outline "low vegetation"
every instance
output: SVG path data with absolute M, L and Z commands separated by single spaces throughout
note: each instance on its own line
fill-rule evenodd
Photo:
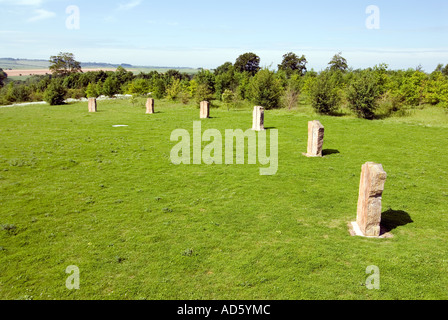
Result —
M 128 94 L 135 97 L 151 95 L 157 99 L 167 98 L 172 101 L 181 101 L 186 104 L 193 100 L 198 104 L 204 100 L 227 101 L 232 97 L 234 103 L 246 101 L 263 106 L 267 109 L 296 108 L 301 96 L 320 114 L 338 115 L 347 110 L 361 118 L 372 119 L 396 115 L 405 115 L 408 109 L 430 106 L 448 108 L 448 66 L 439 65 L 430 75 L 417 68 L 405 70 L 389 70 L 387 65 L 381 64 L 371 68 L 352 70 L 340 52 L 329 63 L 327 69 L 317 72 L 306 68 L 307 62 L 306 58 L 292 53 L 284 54 L 282 62 L 275 71 L 260 67 L 260 59 L 255 53 L 247 53 L 238 57 L 235 63 L 227 62 L 213 70 L 201 70 L 194 75 L 174 70 L 161 73 L 154 71 L 148 73 L 142 72 L 135 74 L 121 66 L 115 71 L 80 72 L 79 64 L 71 53 L 62 53 L 51 58 L 53 75 L 31 76 L 25 81 L 9 81 L 6 73 L 0 70 L 0 104 L 4 105 L 21 102 L 46 100 L 51 104 L 59 104 L 67 98 L 97 97 L 102 95 L 113 97 L 118 94 Z

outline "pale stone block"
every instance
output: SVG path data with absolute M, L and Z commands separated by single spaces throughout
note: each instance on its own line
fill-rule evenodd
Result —
M 265 130 L 264 125 L 264 108 L 260 106 L 256 106 L 254 107 L 253 116 L 253 125 L 252 130 L 259 131 L 263 131 Z
M 201 119 L 205 119 L 210 117 L 210 102 L 206 101 L 202 101 L 200 104 L 200 117 Z
M 356 222 L 363 235 L 369 237 L 380 237 L 380 229 L 382 209 L 382 196 L 384 189 L 387 174 L 384 170 L 381 164 L 377 164 L 372 162 L 368 162 L 362 166 L 362 170 L 360 184 L 357 211 L 357 220 Z
M 146 114 L 154 114 L 154 109 L 155 103 L 154 99 L 150 98 L 148 98 L 146 104 Z
M 97 112 L 97 103 L 96 98 L 89 98 L 88 101 L 88 106 L 89 112 Z
M 306 156 L 311 157 L 323 157 L 323 150 L 324 136 L 325 130 L 323 125 L 319 121 L 315 120 L 308 123 L 308 141 L 307 152 Z

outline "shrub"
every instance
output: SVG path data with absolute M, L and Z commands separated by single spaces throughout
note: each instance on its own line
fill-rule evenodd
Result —
M 47 88 L 44 94 L 44 100 L 51 105 L 60 105 L 64 104 L 65 94 L 66 96 L 67 91 L 62 85 L 62 84 L 56 82 L 52 82 Z
M 214 95 L 213 93 L 207 84 L 199 84 L 196 89 L 195 96 L 195 101 L 199 104 L 203 101 L 207 101 L 211 102 L 212 98 L 213 100 Z
M 280 100 L 283 90 L 281 84 L 279 80 L 276 76 L 274 72 L 267 69 L 263 69 L 256 74 L 251 80 L 248 92 L 249 100 L 253 103 L 257 105 L 262 106 L 266 109 L 278 108 L 280 105 Z
M 375 111 L 378 107 L 377 100 L 379 96 L 379 88 L 376 79 L 372 73 L 368 72 L 362 72 L 352 79 L 351 83 L 347 89 L 347 100 L 349 104 L 349 108 L 356 113 L 358 117 L 366 119 L 373 119 L 375 116 Z
M 328 71 L 323 71 L 311 82 L 311 86 L 308 88 L 309 92 L 311 103 L 316 112 L 323 114 L 331 114 L 335 112 L 338 108 L 341 100 L 336 84 L 332 76 L 332 72 Z
M 181 83 L 180 79 L 176 78 L 174 78 L 172 82 L 166 90 L 167 98 L 170 100 L 176 100 L 179 95 L 181 91 Z

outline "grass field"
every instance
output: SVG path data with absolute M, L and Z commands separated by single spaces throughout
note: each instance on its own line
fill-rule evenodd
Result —
M 266 111 L 265 126 L 279 133 L 279 170 L 275 176 L 259 176 L 259 165 L 172 165 L 169 153 L 176 143 L 170 141 L 171 131 L 181 128 L 192 132 L 193 121 L 199 121 L 199 111 L 196 107 L 156 100 L 156 115 L 146 115 L 143 105 L 133 107 L 127 100 L 100 101 L 97 114 L 88 114 L 86 102 L 62 106 L 31 106 L 0 109 L 0 299 L 273 299 L 299 300 L 307 299 L 448 299 L 448 152 L 448 115 L 439 109 L 416 110 L 409 117 L 370 121 L 346 117 L 317 116 L 305 106 L 293 111 L 282 110 Z M 347 225 L 355 220 L 361 166 L 368 161 L 380 162 L 388 174 L 383 200 L 383 221 L 394 237 L 386 239 L 370 239 L 350 236 Z M 228 110 L 223 108 L 211 110 L 211 119 L 202 120 L 202 129 L 250 129 L 253 111 L 248 108 Z M 324 157 L 318 159 L 302 157 L 307 145 L 307 121 L 319 119 L 325 127 Z M 366 289 L 366 268 L 372 265 L 380 268 L 381 290 Z M 80 268 L 80 290 L 66 289 L 66 268 L 72 264 Z

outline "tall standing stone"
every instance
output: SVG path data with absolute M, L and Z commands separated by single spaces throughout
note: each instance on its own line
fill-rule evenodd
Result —
M 307 152 L 306 156 L 311 157 L 323 157 L 323 150 L 324 136 L 325 130 L 323 125 L 319 121 L 315 120 L 308 123 L 308 143 Z
M 206 101 L 202 101 L 200 104 L 200 117 L 201 119 L 205 119 L 210 117 L 210 102 Z
M 154 109 L 155 103 L 154 99 L 150 98 L 148 98 L 146 104 L 146 114 L 154 114 Z
M 97 103 L 96 98 L 89 98 L 88 101 L 88 106 L 89 112 L 97 112 Z
M 260 106 L 256 106 L 254 107 L 253 116 L 253 125 L 252 130 L 259 131 L 263 131 L 265 130 L 264 125 L 264 108 Z
M 362 166 L 361 180 L 360 183 L 359 196 L 357 210 L 357 220 L 356 222 L 363 235 L 369 237 L 380 237 L 380 228 L 382 208 L 382 196 L 384 189 L 387 174 L 384 170 L 381 164 L 377 164 L 372 162 L 368 162 Z

